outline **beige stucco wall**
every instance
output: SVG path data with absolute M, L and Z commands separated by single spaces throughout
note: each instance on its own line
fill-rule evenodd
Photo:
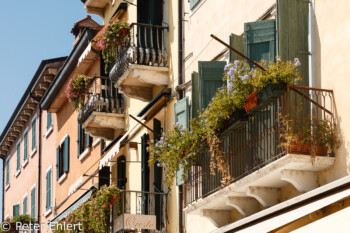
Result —
M 38 144 L 39 137 L 39 112 L 37 109 L 29 119 L 26 124 L 15 143 L 13 143 L 8 155 L 10 159 L 9 186 L 6 191 L 6 171 L 5 174 L 4 181 L 5 191 L 3 195 L 4 199 L 4 218 L 8 215 L 12 218 L 13 216 L 13 206 L 19 203 L 20 205 L 20 214 L 24 213 L 23 212 L 23 197 L 27 194 L 27 213 L 30 214 L 30 210 L 31 204 L 30 200 L 31 196 L 31 190 L 34 185 L 36 186 L 36 211 L 38 210 L 37 206 L 38 178 L 38 149 L 39 143 Z M 32 154 L 32 121 L 35 116 L 37 118 L 36 125 L 36 152 Z M 28 130 L 28 162 L 24 168 L 24 143 L 23 138 L 25 130 Z M 20 159 L 21 165 L 20 172 L 17 177 L 15 176 L 16 172 L 17 156 L 17 145 L 20 140 L 21 145 L 20 146 L 21 150 L 20 155 L 21 161 Z M 3 165 L 6 165 L 5 161 Z M 6 169 L 6 166 L 3 167 Z
M 328 170 L 320 174 L 320 183 L 324 184 L 344 176 L 350 174 L 350 132 L 347 130 L 350 126 L 350 118 L 349 120 L 350 109 L 348 104 L 350 101 L 349 89 L 347 84 L 349 79 L 349 69 L 346 62 L 350 59 L 349 49 L 350 51 L 350 45 L 348 42 L 350 39 L 350 22 L 348 18 L 350 7 L 350 1 L 342 1 L 340 4 L 330 0 L 315 0 L 315 43 L 316 85 L 321 88 L 333 90 L 336 110 L 336 121 L 338 125 L 338 132 L 342 143 L 336 153 L 336 159 L 335 166 Z

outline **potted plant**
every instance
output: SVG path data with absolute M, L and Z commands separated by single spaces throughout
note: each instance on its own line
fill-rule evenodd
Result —
M 258 102 L 257 93 L 255 90 L 254 92 L 250 93 L 247 97 L 244 103 L 244 105 L 246 112 L 248 112 L 254 108 L 254 106 L 255 108 Z
M 78 75 L 72 78 L 71 78 L 66 88 L 65 92 L 69 103 L 72 103 L 73 110 L 78 110 L 83 106 L 85 101 L 85 97 L 88 93 L 90 86 L 90 80 L 91 78 L 85 75 Z
M 109 65 L 115 60 L 118 46 L 119 46 L 123 43 L 128 44 L 130 40 L 130 25 L 126 22 L 118 19 L 113 22 L 106 25 L 98 34 L 96 38 L 98 48 L 102 51 L 102 57 L 104 61 L 105 65 L 105 71 L 107 74 Z

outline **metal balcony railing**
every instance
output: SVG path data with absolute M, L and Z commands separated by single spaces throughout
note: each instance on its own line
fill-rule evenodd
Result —
M 137 23 L 131 23 L 130 38 L 126 39 L 117 49 L 116 61 L 110 72 L 110 77 L 112 81 L 117 82 L 122 75 L 126 72 L 131 64 L 135 64 L 151 66 L 157 66 L 166 67 L 168 63 L 167 49 L 167 33 L 168 27 L 153 25 Z
M 114 204 L 113 209 L 113 214 L 112 221 L 116 221 L 119 217 L 123 218 L 123 215 L 127 214 L 138 215 L 151 215 L 156 216 L 156 230 L 144 230 L 141 232 L 166 232 L 166 217 L 167 197 L 167 193 L 155 192 L 133 191 L 128 190 L 124 190 L 122 198 L 120 202 Z M 117 232 L 125 230 L 131 230 L 122 224 L 121 229 L 113 229 L 113 232 Z M 114 226 L 116 224 L 111 224 Z
M 222 132 L 223 148 L 229 167 L 230 176 L 233 177 L 230 183 L 235 182 L 271 162 L 276 160 L 289 153 L 310 154 L 310 146 L 304 146 L 286 147 L 281 145 L 285 140 L 284 134 L 293 128 L 297 128 L 302 124 L 309 123 L 305 131 L 311 138 L 312 130 L 308 131 L 307 128 L 316 128 L 319 123 L 325 120 L 329 121 L 329 126 L 333 128 L 334 118 L 334 104 L 333 91 L 299 86 L 287 86 L 283 94 L 269 99 L 253 110 L 226 125 L 226 130 Z M 185 183 L 185 201 L 186 205 L 211 194 L 222 188 L 221 175 L 216 171 L 216 175 L 210 175 L 210 154 L 209 149 L 203 149 L 197 160 L 196 164 L 192 168 Z M 287 129 L 282 125 L 282 120 L 285 116 L 290 123 Z M 328 151 L 328 156 L 332 156 Z
M 85 99 L 85 103 L 79 113 L 78 118 L 78 123 L 83 124 L 90 117 L 93 112 L 118 113 L 124 113 L 124 96 L 118 92 L 118 89 L 114 87 L 114 86 L 108 78 L 102 77 L 96 77 L 96 76 L 92 78 L 90 92 L 86 95 Z

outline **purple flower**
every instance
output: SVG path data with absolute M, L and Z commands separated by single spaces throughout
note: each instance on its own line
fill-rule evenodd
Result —
M 157 167 L 160 167 L 160 163 L 157 163 Z
M 225 71 L 227 71 L 228 67 L 229 66 L 225 65 L 224 70 Z
M 238 66 L 239 62 L 239 60 L 235 60 L 234 63 L 235 66 Z
M 298 58 L 296 58 L 295 57 L 294 62 L 295 67 L 299 67 L 301 64 Z
M 281 58 L 279 57 L 275 60 L 277 60 L 277 62 L 281 62 Z

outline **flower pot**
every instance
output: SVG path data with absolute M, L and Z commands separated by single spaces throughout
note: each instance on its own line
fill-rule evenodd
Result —
M 223 126 L 223 130 L 224 132 L 228 132 L 232 129 L 237 125 L 240 124 L 240 123 L 248 120 L 247 114 L 246 114 L 245 110 L 241 109 L 237 109 L 239 110 L 234 111 L 228 118 L 224 123 Z M 224 134 L 225 136 L 225 133 Z
M 318 145 L 317 148 L 317 155 L 320 156 L 326 156 L 328 151 L 328 147 L 326 146 L 322 146 Z
M 307 144 L 297 143 L 293 142 L 289 145 L 288 152 L 299 153 L 306 154 L 304 153 L 309 153 L 310 149 L 309 150 L 309 145 Z
M 248 112 L 255 107 L 256 107 L 256 106 L 258 102 L 257 93 L 255 91 L 250 94 L 249 94 L 244 103 L 244 105 L 246 112 Z
M 283 94 L 285 91 L 286 84 L 284 83 L 278 83 L 274 84 L 270 84 L 263 89 L 257 93 L 259 107 L 263 107 L 267 105 L 271 100 L 271 99 L 279 96 Z

